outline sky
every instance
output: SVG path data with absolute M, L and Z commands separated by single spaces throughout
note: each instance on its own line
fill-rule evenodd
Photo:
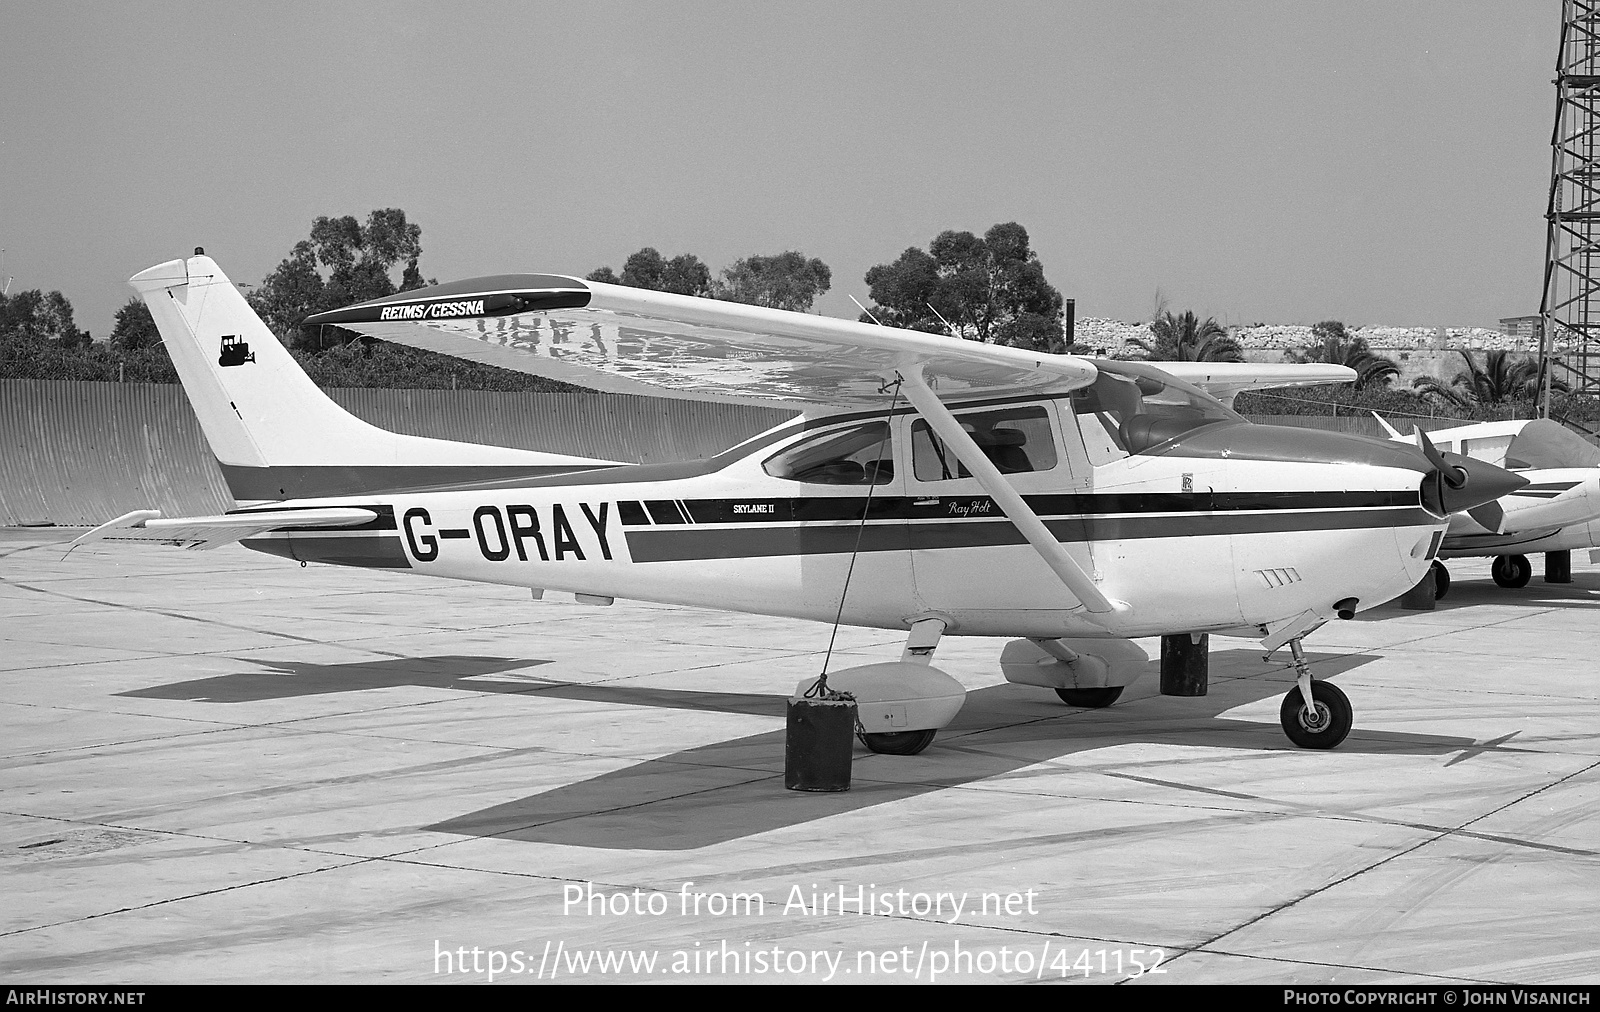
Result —
M 1352 326 L 1496 326 L 1499 317 L 1536 313 L 1541 295 L 1559 0 L 1261 2 L 710 2 L 133 4 L 0 1 L 0 245 L 12 289 L 62 290 L 83 327 L 105 338 L 132 273 L 203 246 L 236 282 L 259 282 L 308 233 L 312 219 L 398 206 L 422 229 L 424 274 L 442 281 L 510 271 L 585 274 L 643 247 L 697 255 L 716 272 L 740 257 L 796 249 L 831 266 L 834 284 L 817 311 L 855 318 L 866 271 L 947 230 L 976 232 L 1013 220 L 1026 227 L 1048 278 L 1084 317 L 1148 320 L 1159 304 L 1234 324 L 1343 321 Z

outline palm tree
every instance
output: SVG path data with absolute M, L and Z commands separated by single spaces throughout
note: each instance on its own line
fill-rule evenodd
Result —
M 1463 409 L 1474 404 L 1497 405 L 1510 400 L 1530 400 L 1538 397 L 1539 373 L 1537 362 L 1530 356 L 1513 357 L 1503 350 L 1486 351 L 1484 367 L 1480 369 L 1469 352 L 1461 350 L 1467 368 L 1445 384 L 1430 376 L 1419 377 L 1412 384 L 1422 394 L 1432 394 Z M 1553 376 L 1550 381 L 1552 390 L 1565 391 L 1568 385 Z
M 1299 352 L 1289 352 L 1289 359 L 1298 364 L 1325 363 L 1343 365 L 1356 371 L 1354 389 L 1358 390 L 1370 386 L 1385 386 L 1400 372 L 1399 367 L 1393 360 L 1375 353 L 1367 345 L 1365 339 L 1350 334 L 1341 321 L 1324 321 L 1313 326 L 1313 334 L 1322 342 Z
M 1145 359 L 1155 361 L 1186 361 L 1243 362 L 1243 354 L 1240 345 L 1212 317 L 1200 322 L 1192 311 L 1179 315 L 1163 310 L 1150 324 L 1153 340 L 1130 339 L 1128 343 L 1143 350 Z

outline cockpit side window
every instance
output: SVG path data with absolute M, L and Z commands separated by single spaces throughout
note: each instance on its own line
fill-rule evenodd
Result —
M 893 452 L 889 425 L 885 422 L 873 422 L 841 430 L 836 430 L 806 439 L 766 459 L 762 465 L 765 472 L 773 477 L 814 484 L 847 485 L 887 484 L 894 476 Z
M 1054 469 L 1058 460 L 1050 417 L 1042 406 L 1034 405 L 979 412 L 958 413 L 956 418 L 985 455 L 1002 474 L 1036 472 Z M 918 420 L 912 426 L 913 471 L 917 480 L 930 482 L 972 477 L 970 471 L 960 462 L 953 450 L 932 432 L 926 421 Z

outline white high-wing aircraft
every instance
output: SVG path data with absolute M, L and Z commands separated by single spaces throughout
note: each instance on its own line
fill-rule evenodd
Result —
M 1529 583 L 1533 568 L 1526 554 L 1600 548 L 1600 450 L 1560 424 L 1544 418 L 1479 423 L 1431 431 L 1427 437 L 1438 447 L 1511 469 L 1529 482 L 1495 501 L 1452 516 L 1438 558 L 1494 557 L 1490 573 L 1500 587 L 1519 588 Z M 1435 560 L 1436 596 L 1443 598 L 1451 580 L 1443 562 Z M 1394 441 L 1415 442 L 1418 436 L 1405 437 L 1380 416 L 1375 415 Z
M 1125 363 L 1043 354 L 867 324 L 543 275 L 482 277 L 377 299 L 307 320 L 612 391 L 798 407 L 804 414 L 705 461 L 636 465 L 395 435 L 354 420 L 312 384 L 212 260 L 196 252 L 130 279 L 149 306 L 239 508 L 223 516 L 163 519 L 152 509 L 127 514 L 80 538 L 151 540 L 200 549 L 233 542 L 290 559 L 383 568 L 571 593 L 592 604 L 623 597 L 906 631 L 901 660 L 826 674 L 832 686 L 857 693 L 862 741 L 877 752 L 917 753 L 959 710 L 965 690 L 929 663 L 942 634 L 1016 637 L 999 658 L 1007 680 L 1052 688 L 1071 705 L 1108 705 L 1148 660 L 1130 637 L 1226 632 L 1291 647 L 1299 674 L 1280 711 L 1285 732 L 1301 747 L 1332 748 L 1350 731 L 1351 705 L 1337 686 L 1311 679 L 1299 639 L 1335 615 L 1348 618 L 1410 589 L 1431 566 L 1451 514 L 1500 497 L 1523 481 L 1492 465 L 1380 440 L 1250 424 L 1186 378 L 1230 397 L 1243 388 L 1348 380 L 1344 367 Z

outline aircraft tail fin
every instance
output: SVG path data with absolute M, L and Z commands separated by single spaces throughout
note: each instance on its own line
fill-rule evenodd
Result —
M 612 461 L 398 434 L 378 428 L 346 412 L 315 385 L 212 259 L 197 250 L 195 256 L 159 264 L 135 275 L 129 282 L 149 307 L 203 431 L 236 500 L 249 502 L 334 496 L 458 482 L 528 476 L 614 465 Z
M 1376 411 L 1371 411 L 1373 416 L 1386 432 L 1389 438 L 1397 440 L 1405 438 Z

